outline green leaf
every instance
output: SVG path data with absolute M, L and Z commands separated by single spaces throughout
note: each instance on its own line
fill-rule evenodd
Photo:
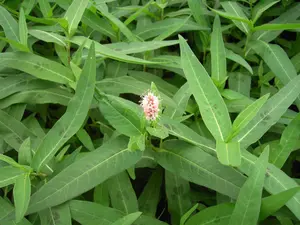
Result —
M 19 76 L 9 76 L 2 79 L 1 78 L 0 89 L 0 94 L 1 104 L 4 98 L 8 96 L 17 92 L 21 92 L 26 90 L 43 89 L 54 87 L 57 85 L 55 83 L 43 80 L 37 79 L 35 77 L 27 76 L 23 74 Z
M 198 105 L 200 112 L 207 127 L 212 134 L 217 139 L 225 140 L 229 134 L 231 127 L 231 122 L 228 111 L 224 102 L 218 90 L 202 65 L 198 60 L 188 45 L 182 37 L 178 37 L 180 38 L 180 45 L 182 66 L 187 80 L 189 85 L 190 89 L 194 96 Z
M 15 204 L 16 221 L 17 223 L 21 221 L 23 218 L 27 210 L 29 203 L 31 193 L 31 189 L 30 174 L 26 173 L 28 174 L 22 174 L 24 175 L 18 177 L 16 180 L 13 191 L 14 202 Z
M 119 51 L 125 54 L 131 54 L 136 53 L 145 52 L 158 49 L 169 46 L 176 45 L 180 42 L 177 40 L 166 40 L 164 41 L 155 41 L 135 42 L 128 42 L 130 43 L 124 42 L 119 42 L 115 43 L 107 44 L 105 46 L 112 49 L 116 51 Z M 73 42 L 74 38 L 76 42 L 77 39 L 76 38 L 81 38 L 79 37 L 74 37 L 72 40 Z
M 99 108 L 103 115 L 116 130 L 121 133 L 128 136 L 138 136 L 143 134 L 143 122 L 142 110 L 134 103 L 129 101 L 122 98 L 116 97 L 109 95 L 104 95 L 106 96 L 100 100 L 99 104 Z
M 177 32 L 179 32 L 177 31 L 186 24 L 190 17 L 188 17 L 180 23 L 177 24 L 177 26 L 171 26 L 159 35 L 152 40 L 156 41 L 162 41 L 164 40 L 173 34 Z
M 248 19 L 242 9 L 239 3 L 231 1 L 225 1 L 220 3 L 227 13 L 229 13 L 235 16 L 236 17 L 242 18 L 246 20 L 248 20 Z M 244 22 L 240 22 L 233 20 L 233 23 L 242 31 L 247 34 L 248 34 L 250 29 L 249 28 L 248 24 Z
M 40 219 L 41 223 L 41 225 L 55 224 L 56 225 L 70 225 L 72 224 L 70 211 L 69 206 L 69 204 L 63 204 L 56 207 L 47 209 L 44 210 L 39 212 Z
M 134 212 L 138 211 L 138 201 L 133 188 L 129 177 L 126 171 L 124 171 L 113 177 L 108 180 L 107 184 L 109 187 L 109 191 L 112 207 L 123 212 L 127 215 Z
M 114 78 L 118 77 L 127 76 L 128 70 L 128 64 L 121 62 L 116 61 L 112 61 L 108 63 L 105 72 L 105 77 L 108 78 Z
M 134 224 L 137 225 L 166 225 L 168 224 L 152 217 L 147 216 L 143 215 L 141 215 L 135 222 Z
M 159 64 L 159 62 L 150 61 L 127 55 L 124 53 L 110 48 L 97 42 L 90 40 L 91 39 L 86 39 L 85 46 L 86 48 L 90 48 L 90 47 L 93 42 L 95 45 L 96 52 L 97 56 L 105 57 L 119 61 L 128 63 L 139 64 Z M 75 36 L 75 38 L 70 41 L 74 41 L 78 46 L 80 42 L 81 45 L 85 39 L 78 39 L 83 41 L 78 41 L 78 40 Z
M 48 104 L 46 103 L 58 104 L 62 105 L 67 106 L 73 96 L 70 92 L 64 89 L 58 88 L 48 88 L 50 89 L 39 90 L 41 89 L 35 90 L 24 90 L 18 93 L 12 95 L 0 101 L 0 109 L 3 109 L 15 104 L 21 103 L 34 104 Z M 27 87 L 22 87 L 25 88 Z
M 249 18 L 241 17 L 239 16 L 235 13 L 226 12 L 218 10 L 211 8 L 209 9 L 214 12 L 220 16 L 231 20 L 238 24 L 242 24 L 244 27 L 244 24 L 248 24 L 248 26 L 251 22 L 247 19 Z M 238 21 L 240 22 L 237 22 Z M 245 26 L 246 28 L 246 25 Z
M 40 79 L 52 81 L 59 83 L 66 84 L 74 82 L 74 76 L 71 70 L 65 67 L 58 63 L 40 56 L 31 53 L 19 52 L 11 52 L 7 53 L 0 53 L 0 65 L 5 67 L 17 69 L 32 75 Z
M 254 7 L 252 13 L 252 19 L 254 25 L 255 23 L 263 13 L 265 11 L 277 3 L 281 1 L 279 0 L 266 0 L 264 1 L 259 1 Z
M 132 213 L 127 215 L 120 219 L 119 219 L 113 223 L 111 224 L 114 225 L 130 225 L 134 223 L 141 215 L 143 213 L 139 212 L 134 212 L 136 213 Z
M 221 204 L 209 207 L 202 210 L 198 213 L 191 217 L 185 224 L 186 225 L 216 225 L 214 224 L 223 225 L 228 225 L 230 218 L 231 215 L 234 208 L 234 205 L 229 203 L 223 203 L 225 204 Z
M 300 187 L 295 187 L 279 193 L 274 195 L 269 196 L 262 199 L 262 200 L 259 219 L 262 220 L 266 219 L 269 216 L 273 214 L 282 207 L 286 204 L 286 202 L 290 200 L 294 195 L 300 191 Z
M 266 43 L 262 41 L 255 41 L 248 44 L 256 51 L 257 55 L 258 54 L 262 57 L 264 61 L 272 71 L 280 80 L 284 85 L 288 84 L 291 80 L 297 76 L 297 73 L 295 68 L 286 53 L 280 46 Z M 296 101 L 297 104 L 300 109 L 300 97 L 298 97 Z
M 100 18 L 97 14 L 90 11 L 91 10 L 86 9 L 84 13 L 82 18 L 82 22 L 88 26 L 104 35 L 108 36 L 109 37 L 113 40 L 117 40 L 117 32 L 115 32 L 109 22 L 104 18 Z
M 192 205 L 190 197 L 190 186 L 188 181 L 182 178 L 176 174 L 172 173 L 167 170 L 165 170 L 165 186 L 168 203 L 168 210 L 171 215 L 171 220 L 173 225 L 178 225 L 180 224 L 180 220 L 181 218 L 184 214 Z
M 253 71 L 251 67 L 244 58 L 243 58 L 239 55 L 230 50 L 226 49 L 226 58 L 227 58 L 239 64 L 245 68 L 252 74 L 253 74 Z
M 109 224 L 116 221 L 124 216 L 124 215 L 125 214 L 120 211 L 113 208 L 106 207 L 96 203 L 85 201 L 74 200 L 70 201 L 70 207 L 72 218 L 81 224 L 107 224 L 107 220 L 111 222 Z
M 279 146 L 272 151 L 270 153 L 270 162 L 272 163 L 279 168 L 281 168 L 284 164 L 288 158 L 290 154 L 294 149 L 297 144 L 297 140 L 299 139 L 300 135 L 300 114 L 298 114 L 289 124 L 284 130 L 281 137 Z
M 30 137 L 32 139 L 30 140 L 35 140 L 36 136 L 21 122 L 12 116 L 6 113 L 5 111 L 1 110 L 0 111 L 0 136 L 3 138 L 9 137 L 11 136 L 16 137 L 19 144 L 20 146 L 26 138 Z
M 188 5 L 196 22 L 199 24 L 203 26 L 208 26 L 209 24 L 207 19 L 206 16 L 208 10 L 207 9 L 204 2 L 196 0 L 188 0 Z
M 157 137 L 161 139 L 163 139 L 167 138 L 169 134 L 168 135 L 168 131 L 164 126 L 158 125 L 155 127 L 147 127 L 146 129 L 149 133 L 151 135 Z
M 227 73 L 226 58 L 226 54 L 222 35 L 220 19 L 218 15 L 216 15 L 214 20 L 213 29 L 211 36 L 211 42 L 210 46 L 211 56 L 211 69 L 212 73 L 211 76 L 214 81 L 223 88 L 224 84 L 225 83 L 223 83 L 226 78 Z
M 188 102 L 191 96 L 191 91 L 190 91 L 188 83 L 185 83 L 185 84 L 181 86 L 179 90 L 175 93 L 173 99 L 176 104 L 176 107 L 173 107 L 167 106 L 166 110 L 164 111 L 164 115 L 167 116 L 172 119 L 175 118 L 177 118 L 183 115 L 184 114 L 188 104 Z
M 155 155 L 157 162 L 166 169 L 173 173 L 178 175 L 185 179 L 197 184 L 207 187 L 223 194 L 231 197 L 236 198 L 240 189 L 240 188 L 245 180 L 244 176 L 237 171 L 231 167 L 225 166 L 219 163 L 219 162 L 216 158 L 196 147 L 184 142 L 174 140 L 176 141 L 170 141 L 164 142 L 163 148 L 158 151 Z
M 97 82 L 96 87 L 100 90 L 106 93 L 111 94 L 118 95 L 122 93 L 130 93 L 141 96 L 142 95 L 148 90 L 150 89 L 150 84 L 147 82 L 143 82 L 134 78 L 130 76 L 122 76 L 124 77 L 112 78 L 107 78 Z M 158 86 L 159 92 L 159 94 L 162 99 L 162 103 L 163 105 L 167 105 L 174 108 L 176 105 L 172 99 L 168 96 L 169 92 L 169 91 L 164 90 L 166 89 Z
M 38 147 L 32 161 L 32 167 L 39 171 L 40 171 L 45 164 L 51 160 L 56 153 L 80 128 L 84 122 L 88 113 L 93 97 L 94 93 L 96 72 L 94 45 L 90 49 L 89 57 L 85 64 L 78 82 L 75 95 L 74 96 L 69 103 L 66 112 L 55 124 L 52 129 L 48 132 L 43 140 Z
M 86 156 L 76 161 L 68 167 L 63 170 L 52 179 L 44 185 L 36 192 L 32 195 L 31 200 L 27 214 L 33 213 L 52 206 L 58 205 L 87 191 L 98 185 L 107 179 L 134 165 L 141 157 L 142 153 L 141 151 L 137 151 L 133 152 L 127 149 L 127 144 L 128 140 L 123 138 L 118 138 L 107 142 L 94 151 L 86 154 Z M 116 164 L 117 163 L 115 167 L 109 167 L 108 165 Z
M 143 27 L 143 29 L 137 29 L 134 33 L 138 36 L 144 40 L 147 40 L 155 37 L 160 35 L 162 33 L 167 29 L 171 29 L 179 27 L 178 26 L 178 24 L 183 24 L 183 22 L 187 18 L 166 18 L 168 19 L 161 20 L 146 26 L 147 27 Z M 209 31 L 209 27 L 199 25 L 191 20 L 190 18 L 182 27 L 176 31 L 178 32 L 204 30 Z
M 15 167 L 10 166 L 0 167 L 0 187 L 4 187 L 9 185 L 15 183 L 16 179 L 17 179 L 25 173 L 25 171 Z
M 7 10 L 1 6 L 0 7 L 0 27 L 1 25 L 3 29 L 6 37 L 17 42 L 20 42 L 19 35 L 19 28 L 18 24 L 15 20 Z
M 265 179 L 267 166 L 268 166 L 269 149 L 268 145 L 261 155 L 257 160 L 254 165 L 254 169 L 246 181 L 243 185 L 241 189 L 233 211 L 232 215 L 230 219 L 229 225 L 233 225 L 237 224 L 242 225 L 248 225 L 246 224 L 252 225 L 257 223 L 259 216 L 261 201 L 261 197 Z
M 216 155 L 215 147 L 213 142 L 201 136 L 188 127 L 183 124 L 173 122 L 168 124 L 169 133 L 175 136 L 199 147 L 211 155 Z M 279 192 L 287 190 L 299 186 L 296 182 L 283 172 L 272 164 L 269 164 L 268 169 L 268 176 L 266 177 L 265 188 L 269 193 L 275 194 Z M 253 155 L 247 151 L 242 151 L 242 162 L 239 170 L 245 174 L 250 174 L 254 169 L 254 165 L 257 158 Z M 298 219 L 300 214 L 300 194 L 298 193 L 286 203 L 288 207 L 294 214 Z M 190 157 L 195 157 L 194 155 Z
M 138 41 L 138 39 L 125 24 L 116 17 L 110 13 L 105 9 L 102 7 L 97 7 L 97 8 L 101 13 L 101 14 L 113 23 L 126 37 L 130 42 L 134 41 Z
M 199 204 L 197 203 L 183 215 L 180 220 L 180 225 L 184 225 L 187 220 L 194 212 L 198 207 Z
M 25 46 L 29 45 L 28 44 L 27 39 L 28 41 L 28 30 L 26 22 L 26 20 L 23 8 L 20 9 L 19 20 L 19 27 L 20 43 L 23 44 Z
M 66 39 L 66 38 L 58 34 L 52 32 L 48 32 L 40 30 L 35 30 L 31 29 L 30 31 L 29 29 L 29 34 L 40 40 L 50 43 L 55 43 L 61 46 L 65 47 L 67 46 Z
M 52 17 L 52 11 L 49 1 L 45 0 L 38 0 L 38 1 L 40 8 L 41 13 L 42 11 L 43 17 Z
M 15 161 L 15 160 L 10 157 L 3 154 L 0 154 L 0 160 L 5 162 L 9 164 L 14 167 L 18 168 L 22 168 L 22 166 Z
M 22 0 L 21 7 L 24 8 L 25 12 L 26 15 L 30 14 L 30 13 L 34 7 L 36 3 L 36 1 L 34 0 L 24 0 L 23 2 Z
M 104 206 L 109 206 L 110 204 L 110 200 L 108 188 L 107 182 L 103 182 L 105 183 L 99 184 L 99 185 L 95 187 L 94 192 L 94 202 L 97 203 L 98 203 Z
M 68 24 L 68 32 L 71 37 L 76 31 L 78 25 L 82 18 L 84 12 L 87 6 L 88 6 L 89 0 L 74 0 L 67 10 L 64 17 L 67 20 Z
M 234 137 L 239 134 L 239 133 L 256 115 L 266 102 L 268 100 L 269 94 L 267 94 L 263 96 L 255 101 L 241 112 L 236 118 L 233 123 L 232 130 L 232 134 L 230 135 L 230 139 Z
M 148 182 L 144 188 L 142 193 L 141 194 L 138 199 L 139 210 L 145 215 L 155 217 L 157 209 L 157 208 L 160 198 L 161 193 L 160 193 L 163 176 L 163 172 L 161 168 L 157 168 L 152 174 Z
M 28 137 L 21 145 L 19 149 L 18 156 L 18 162 L 23 165 L 30 165 L 32 160 L 31 144 L 30 137 Z
M 140 71 L 129 70 L 128 73 L 129 76 L 134 78 L 137 80 L 149 85 L 150 87 L 152 82 L 155 83 L 159 93 L 155 93 L 159 95 L 160 95 L 161 92 L 170 97 L 173 97 L 174 95 L 178 90 L 179 89 L 175 86 L 169 83 L 163 79 L 158 76 L 151 73 Z M 148 88 L 148 86 L 146 87 L 145 85 L 145 88 Z
M 219 140 L 217 140 L 216 145 L 216 149 L 218 158 L 221 163 L 225 165 L 229 165 L 235 167 L 236 167 L 240 166 L 241 162 L 241 155 L 240 146 L 239 142 L 229 142 L 227 143 L 223 141 Z
M 230 72 L 228 82 L 230 90 L 236 91 L 245 96 L 250 97 L 251 81 L 251 76 L 238 72 Z M 245 103 L 247 102 L 246 100 Z M 247 103 L 246 105 L 248 105 Z M 251 104 L 251 101 L 250 102 Z
M 242 147 L 246 147 L 255 142 L 265 134 L 281 117 L 285 113 L 288 108 L 294 101 L 299 95 L 300 91 L 299 87 L 300 83 L 300 76 L 297 76 L 281 89 L 274 95 L 265 103 L 254 117 L 239 133 L 233 140 L 240 142 Z
M 276 18 L 269 23 L 267 24 L 283 24 L 292 23 L 296 21 L 299 16 L 300 4 L 298 3 L 296 3 L 285 12 L 280 14 L 280 16 Z M 266 30 L 268 31 L 259 31 L 255 32 L 252 36 L 253 40 L 261 40 L 266 42 L 270 42 L 280 35 L 283 31 L 283 30 L 276 31 L 270 30 Z
M 4 200 L 1 196 L 0 199 L 0 219 L 1 225 L 15 225 L 16 223 L 14 219 L 14 208 L 10 202 L 5 199 Z M 24 218 L 17 224 L 20 225 L 32 225 L 29 221 Z
M 92 140 L 88 133 L 83 129 L 79 129 L 76 134 L 76 135 L 83 145 L 90 151 L 91 151 L 95 150 Z
M 266 24 L 259 26 L 254 27 L 253 29 L 254 31 L 267 30 L 287 30 L 300 29 L 300 23 L 291 23 L 287 24 Z

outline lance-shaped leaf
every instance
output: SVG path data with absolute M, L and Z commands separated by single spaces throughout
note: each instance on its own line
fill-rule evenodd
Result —
M 283 24 L 296 22 L 297 18 L 299 17 L 300 3 L 296 3 L 285 12 L 280 14 L 280 16 L 276 18 L 269 23 L 267 24 Z M 254 41 L 255 40 L 261 40 L 267 42 L 269 42 L 273 40 L 280 35 L 283 31 L 284 30 L 275 31 L 271 30 L 267 30 L 265 31 L 258 31 L 254 33 L 252 37 Z
M 46 135 L 38 147 L 32 161 L 32 167 L 38 171 L 48 162 L 49 162 L 56 153 L 81 127 L 86 118 L 88 112 L 93 98 L 95 84 L 96 75 L 95 54 L 93 45 L 90 49 L 90 53 L 82 71 L 80 78 L 78 82 L 75 95 L 69 103 L 65 114 L 58 120 L 50 131 Z
M 297 76 L 281 89 L 266 102 L 261 108 L 255 116 L 239 133 L 233 140 L 237 140 L 241 143 L 241 147 L 246 147 L 255 142 L 265 134 L 281 117 L 285 113 L 288 108 L 295 100 L 299 96 L 300 92 L 299 86 L 300 84 L 300 76 Z
M 239 114 L 234 121 L 233 124 L 232 128 L 232 132 L 229 139 L 233 138 L 253 119 L 260 109 L 265 103 L 267 100 L 269 96 L 269 94 L 267 94 L 255 101 L 240 113 Z
M 276 148 L 272 149 L 274 150 L 270 152 L 270 162 L 272 163 L 279 168 L 281 168 L 284 164 L 288 158 L 290 154 L 294 149 L 297 144 L 298 141 L 300 136 L 300 114 L 298 114 L 283 131 L 280 141 L 280 145 Z
M 190 185 L 188 181 L 182 178 L 176 174 L 172 173 L 167 170 L 165 170 L 165 184 L 166 192 L 168 203 L 168 210 L 171 215 L 172 224 L 177 225 L 179 225 L 181 217 L 185 214 L 192 205 L 192 203 L 190 197 Z
M 18 24 L 15 20 L 11 15 L 4 7 L 0 6 L 0 25 L 3 29 L 7 38 L 15 41 L 18 42 L 20 41 L 19 36 L 19 28 Z
M 267 166 L 268 166 L 269 147 L 267 146 L 264 151 L 255 163 L 254 168 L 252 172 L 245 183 L 240 190 L 238 198 L 236 202 L 234 210 L 230 219 L 229 225 L 252 225 L 257 223 L 259 217 L 261 202 L 261 197 L 265 179 Z
M 67 45 L 66 43 L 66 39 L 65 37 L 55 33 L 43 31 L 41 30 L 35 30 L 31 29 L 29 32 L 29 34 L 37 38 L 38 39 L 46 42 L 55 43 L 64 47 L 68 46 Z
M 68 203 L 65 203 L 56 207 L 43 210 L 38 213 L 40 218 L 41 224 L 42 225 L 54 224 L 57 225 L 71 225 L 72 223 L 71 219 L 71 215 Z
M 14 225 L 16 224 L 14 216 L 14 208 L 12 204 L 8 201 L 6 200 L 8 199 L 2 199 L 4 198 L 0 197 L 0 219 L 1 225 Z M 17 224 L 20 225 L 32 225 L 29 221 L 24 218 Z
M 107 185 L 109 186 L 109 191 L 111 202 L 113 208 L 117 209 L 125 213 L 125 214 L 129 214 L 138 211 L 138 201 L 133 188 L 129 177 L 126 171 L 124 171 L 111 178 L 107 181 Z
M 73 201 L 70 201 L 70 207 L 72 218 L 81 224 L 111 224 L 126 215 L 122 212 L 116 209 L 104 206 L 103 205 L 92 202 L 75 200 L 71 200 Z
M 213 135 L 215 139 L 219 139 L 224 141 L 228 136 L 231 129 L 231 122 L 228 111 L 224 102 L 218 90 L 202 65 L 198 60 L 184 39 L 180 36 L 180 41 L 181 61 L 183 69 L 191 91 L 195 98 L 199 108 L 205 124 L 209 130 Z
M 240 143 L 238 142 L 225 142 L 221 140 L 217 140 L 216 143 L 216 147 L 217 155 L 219 160 L 222 164 L 237 167 L 241 164 L 241 158 Z
M 48 104 L 46 103 L 58 104 L 62 105 L 67 106 L 73 96 L 73 94 L 66 90 L 61 88 L 51 88 L 47 89 L 27 90 L 22 91 L 7 97 L 4 99 L 0 101 L 0 109 L 3 109 L 9 107 L 9 106 L 21 103 L 32 104 L 32 105 L 37 104 Z
M 142 193 L 141 194 L 138 199 L 139 209 L 144 215 L 148 215 L 154 217 L 155 217 L 157 208 L 160 198 L 160 192 L 163 176 L 163 172 L 159 167 L 151 176 L 148 182 L 144 188 Z
M 280 46 L 272 44 L 269 44 L 265 42 L 261 41 L 258 41 L 260 40 L 249 43 L 249 44 L 254 51 L 262 57 L 264 61 L 272 71 L 279 80 L 285 85 L 287 84 L 293 79 L 297 76 L 297 72 L 294 66 L 286 53 Z M 299 96 L 296 100 L 298 107 L 299 109 L 300 107 L 300 98 Z
M 130 136 L 138 136 L 143 134 L 143 123 L 144 117 L 142 113 L 142 109 L 140 108 L 134 103 L 128 100 L 118 97 L 110 95 L 106 95 L 99 101 L 99 108 L 103 115 L 114 128 L 119 132 L 125 135 Z
M 15 137 L 18 143 L 18 145 L 21 145 L 26 138 L 30 137 L 32 141 L 36 139 L 36 136 L 21 122 L 14 117 L 2 110 L 0 110 L 0 137 L 4 138 L 13 136 L 14 137 Z
M 195 132 L 190 128 L 183 124 L 178 123 L 174 123 L 167 126 L 169 129 L 169 133 L 179 138 L 184 140 L 189 143 L 196 145 L 211 155 L 216 155 L 216 150 L 213 142 L 201 136 Z M 291 178 L 287 175 L 281 170 L 276 167 L 272 164 L 269 164 L 268 170 L 268 176 L 266 177 L 265 188 L 269 193 L 276 194 L 283 191 L 299 186 L 296 181 Z M 254 169 L 254 165 L 257 158 L 253 155 L 247 151 L 242 151 L 242 160 L 241 164 L 238 169 L 245 174 L 249 175 Z M 296 193 L 286 204 L 289 209 L 293 212 L 296 217 L 300 219 L 300 193 Z
M 230 218 L 231 215 L 234 208 L 234 205 L 229 203 L 223 203 L 225 204 L 221 204 L 209 207 L 202 210 L 198 213 L 191 217 L 185 224 L 186 225 L 216 225 L 214 224 L 223 225 L 228 225 Z
M 13 191 L 13 194 L 15 206 L 15 211 L 16 221 L 17 223 L 21 221 L 23 218 L 27 210 L 29 203 L 31 193 L 31 189 L 30 174 L 28 173 L 24 173 L 23 175 L 18 177 L 16 180 Z
M 237 54 L 230 50 L 226 49 L 226 58 L 227 58 L 239 64 L 245 68 L 252 74 L 253 74 L 253 71 L 251 67 L 245 59 L 238 54 Z
M 226 59 L 226 53 L 223 40 L 220 19 L 218 15 L 216 15 L 215 18 L 213 26 L 213 31 L 211 35 L 211 43 L 210 47 L 211 55 L 211 67 L 212 75 L 211 73 L 212 78 L 217 84 L 218 86 L 222 87 L 224 86 L 224 82 L 226 79 L 227 72 Z
M 118 220 L 113 223 L 112 225 L 130 225 L 134 223 L 134 221 L 135 221 L 140 217 L 142 213 L 140 212 L 137 212 L 129 214 Z
M 177 140 L 165 142 L 163 148 L 158 151 L 155 155 L 157 162 L 166 169 L 173 173 L 178 175 L 187 180 L 212 189 L 223 194 L 231 197 L 236 198 L 241 187 L 245 180 L 245 177 L 240 173 L 231 167 L 225 166 L 219 163 L 219 161 L 214 157 L 195 146 L 193 146 L 185 142 Z
M 276 4 L 277 3 L 281 1 L 279 0 L 267 0 L 263 1 L 259 1 L 255 6 L 253 9 L 252 15 L 253 25 L 263 13 L 265 11 L 269 8 Z
M 19 21 L 19 31 L 20 39 L 20 43 L 27 47 L 28 43 L 28 30 L 26 22 L 26 19 L 23 8 L 20 8 Z
M 80 22 L 84 12 L 89 2 L 89 0 L 74 0 L 67 10 L 64 17 L 68 22 L 68 32 L 71 36 L 75 32 L 79 23 Z
M 86 156 L 76 161 L 57 175 L 32 195 L 31 201 L 29 207 L 28 214 L 53 206 L 58 205 L 87 191 L 101 183 L 107 179 L 125 170 L 133 165 L 141 158 L 142 152 L 138 151 L 133 152 L 127 149 L 128 139 L 122 138 L 118 138 L 107 142 L 99 148 L 91 152 L 86 154 Z M 108 165 L 116 165 L 112 167 Z
M 17 168 L 10 166 L 0 167 L 0 187 L 4 187 L 9 185 L 15 183 L 16 179 L 17 179 L 25 173 L 25 171 L 19 168 Z
M 221 3 L 222 7 L 224 8 L 226 12 L 231 14 L 237 17 L 242 18 L 246 20 L 247 20 L 247 18 L 241 7 L 237 2 L 231 1 L 226 1 Z M 244 22 L 241 22 L 233 20 L 233 23 L 242 31 L 247 34 L 249 31 L 250 30 L 248 24 Z
M 294 195 L 300 191 L 300 187 L 295 187 L 279 193 L 274 195 L 269 196 L 262 199 L 260 213 L 259 219 L 262 220 L 266 219 L 266 218 L 274 213 L 286 204 L 286 202 L 290 200 Z
M 32 75 L 40 79 L 52 81 L 59 83 L 66 84 L 74 82 L 74 76 L 71 70 L 56 62 L 37 55 L 31 53 L 21 52 L 7 52 L 5 53 L 0 53 L 0 65 L 10 68 L 17 69 Z

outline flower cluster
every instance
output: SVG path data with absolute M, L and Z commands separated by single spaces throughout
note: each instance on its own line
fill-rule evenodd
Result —
M 159 114 L 159 106 L 160 102 L 158 97 L 154 95 L 151 91 L 148 91 L 147 93 L 143 95 L 141 100 L 141 104 L 140 104 L 143 109 L 144 113 L 145 116 L 147 120 L 149 120 L 153 121 L 157 119 Z

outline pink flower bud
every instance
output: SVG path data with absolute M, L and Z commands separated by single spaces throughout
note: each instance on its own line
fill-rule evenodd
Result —
M 149 91 L 144 95 L 143 95 L 141 100 L 141 104 L 140 104 L 143 109 L 144 113 L 145 116 L 147 120 L 149 120 L 153 121 L 157 119 L 159 111 L 159 98 L 156 96 L 150 91 Z

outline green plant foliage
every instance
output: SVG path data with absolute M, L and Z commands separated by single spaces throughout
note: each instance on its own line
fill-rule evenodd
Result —
M 300 3 L 296 0 L 62 0 L 0 0 L 0 225 L 247 225 L 300 225 L 300 220 L 300 48 Z

